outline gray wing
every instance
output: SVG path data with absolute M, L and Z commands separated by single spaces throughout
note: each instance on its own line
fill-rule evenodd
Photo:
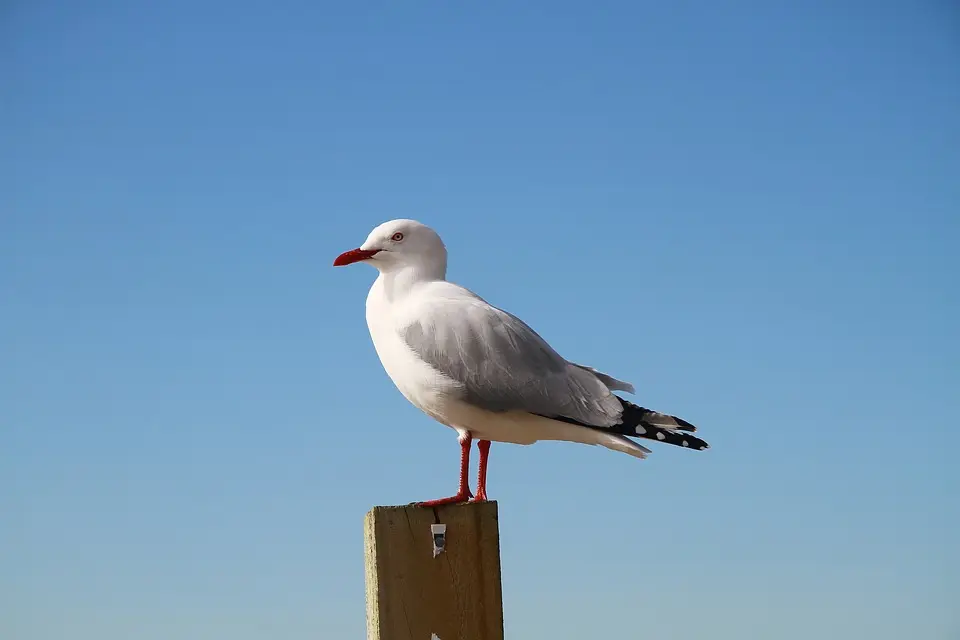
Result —
M 519 410 L 550 417 L 565 417 L 595 426 L 610 426 L 618 422 L 622 413 L 622 405 L 595 371 L 566 361 L 532 329 L 516 317 L 483 301 L 462 298 L 431 305 L 424 316 L 400 330 L 402 339 L 420 358 L 461 385 L 464 400 L 481 408 L 496 412 Z M 613 382 L 629 385 L 600 374 Z

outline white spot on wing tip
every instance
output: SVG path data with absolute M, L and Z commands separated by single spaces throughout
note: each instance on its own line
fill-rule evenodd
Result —
M 687 440 L 683 440 L 682 442 L 682 446 L 684 447 L 688 447 L 689 445 L 688 441 Z
M 658 432 L 656 435 L 657 439 L 662 441 L 663 440 L 666 438 L 662 432 Z
M 638 425 L 636 428 L 636 434 L 638 435 L 642 435 L 646 433 L 646 429 L 642 426 Z

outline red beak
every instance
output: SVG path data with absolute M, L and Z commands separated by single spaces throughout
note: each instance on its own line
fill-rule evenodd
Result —
M 365 260 L 373 256 L 379 252 L 379 250 L 366 250 L 358 248 L 340 254 L 333 262 L 333 266 L 345 266 L 357 262 Z

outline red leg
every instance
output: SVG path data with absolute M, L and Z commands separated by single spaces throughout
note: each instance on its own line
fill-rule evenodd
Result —
M 468 434 L 459 439 L 461 450 L 460 471 L 459 488 L 457 494 L 448 498 L 444 498 L 416 503 L 420 506 L 429 506 L 427 507 L 467 502 L 471 496 L 467 478 L 469 467 L 470 450 L 472 442 L 472 437 Z
M 488 500 L 486 492 L 486 488 L 487 468 L 489 452 L 491 444 L 490 440 L 478 440 L 478 448 L 480 453 L 477 492 L 476 496 L 474 500 L 478 502 Z

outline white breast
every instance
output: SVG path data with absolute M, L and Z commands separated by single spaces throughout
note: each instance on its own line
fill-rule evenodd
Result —
M 403 341 L 398 330 L 398 314 L 391 313 L 390 302 L 382 291 L 382 278 L 378 278 L 371 288 L 366 301 L 366 318 L 372 341 L 385 370 L 398 389 L 408 401 L 435 419 L 452 427 L 444 418 L 445 410 L 453 400 L 457 384 L 419 359 Z

